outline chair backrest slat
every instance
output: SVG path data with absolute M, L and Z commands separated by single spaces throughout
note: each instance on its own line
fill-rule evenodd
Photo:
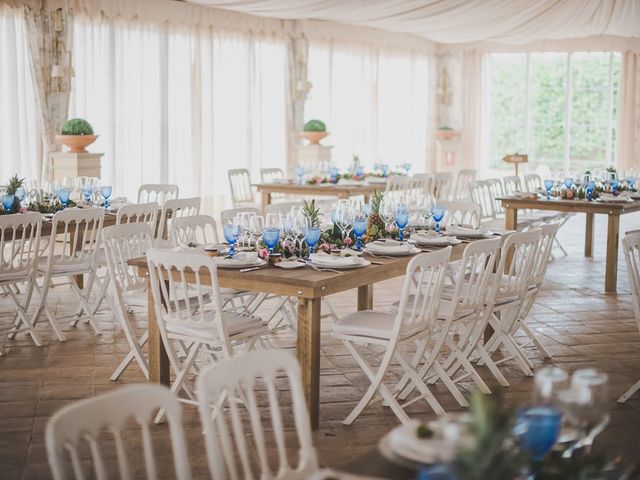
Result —
M 449 172 L 437 172 L 434 177 L 434 194 L 437 200 L 450 200 L 452 181 L 453 183 L 453 173 Z
M 471 184 L 475 181 L 477 174 L 477 169 L 461 169 L 458 173 L 452 195 L 452 200 L 457 201 L 467 201 L 471 200 Z
M 211 474 L 214 480 L 225 478 L 302 479 L 307 478 L 318 469 L 317 455 L 312 443 L 309 419 L 302 387 L 300 369 L 296 359 L 289 352 L 278 350 L 262 350 L 210 367 L 199 374 L 197 382 L 200 416 L 204 426 L 207 455 Z M 292 410 L 299 452 L 297 465 L 289 465 L 283 418 L 289 418 Z M 286 379 L 290 387 L 292 407 L 280 403 L 276 381 L 280 383 Z M 260 472 L 253 472 L 249 463 L 245 459 L 249 457 L 250 442 L 258 453 Z M 267 448 L 266 430 L 263 425 L 270 417 L 274 440 L 269 446 L 275 445 L 277 452 L 270 452 Z M 244 429 L 240 427 L 241 401 L 249 412 L 249 421 Z M 268 462 L 277 459 L 278 464 L 274 473 Z M 266 408 L 269 414 L 261 414 L 260 407 Z M 283 407 L 287 409 L 286 417 L 282 415 Z M 258 398 L 267 405 L 258 405 Z M 256 390 L 261 394 L 256 398 Z
M 106 447 L 100 440 L 101 432 L 110 432 L 114 442 L 120 479 L 131 479 L 134 473 L 130 461 L 137 458 L 123 442 L 127 421 L 133 419 L 142 428 L 143 442 L 142 440 L 143 456 L 148 477 L 152 479 L 157 478 L 157 468 L 151 445 L 151 436 L 147 425 L 152 415 L 160 408 L 164 410 L 168 420 L 176 477 L 182 480 L 190 480 L 191 476 L 182 424 L 182 414 L 180 405 L 177 399 L 166 387 L 150 384 L 126 386 L 114 391 L 68 405 L 56 413 L 48 422 L 45 435 L 47 454 L 53 478 L 59 480 L 70 478 L 82 479 L 87 478 L 79 452 L 83 445 L 88 442 L 93 462 L 95 477 L 101 480 L 111 478 L 106 470 L 104 460 L 104 451 Z M 71 460 L 73 475 L 70 474 L 65 458 L 67 451 Z
M 161 215 L 158 223 L 157 238 L 159 240 L 164 240 L 168 238 L 170 231 L 170 225 L 174 218 L 191 216 L 199 214 L 201 203 L 201 197 L 193 197 L 191 198 L 173 199 L 165 202 L 162 208 Z
M 480 226 L 481 214 L 481 206 L 475 203 L 460 201 L 439 201 L 438 205 L 445 208 L 445 215 L 443 219 L 443 223 L 445 226 L 458 225 L 467 226 L 471 228 L 477 228 Z
M 219 243 L 217 225 L 213 217 L 206 215 L 194 215 L 192 216 L 176 218 L 172 221 L 170 235 L 171 244 L 175 247 L 187 247 L 194 244 L 200 246 Z
M 235 208 L 248 205 L 249 204 L 254 204 L 254 197 L 251 184 L 250 174 L 247 169 L 230 169 L 227 174 L 229 182 L 233 205 Z
M 177 185 L 169 184 L 142 184 L 138 190 L 138 194 L 137 203 L 140 204 L 155 202 L 161 207 L 167 200 L 177 199 L 179 196 L 179 188 Z

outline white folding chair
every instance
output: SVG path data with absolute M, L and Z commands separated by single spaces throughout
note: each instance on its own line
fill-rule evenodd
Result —
M 167 246 L 168 242 L 166 242 L 170 232 L 170 224 L 173 219 L 181 217 L 197 215 L 200 211 L 201 199 L 200 197 L 193 197 L 191 198 L 187 198 L 167 200 L 163 205 L 160 218 L 158 224 L 156 239 L 158 246 Z
M 482 214 L 480 205 L 471 202 L 457 201 L 439 201 L 437 204 L 445 209 L 445 215 L 442 221 L 444 226 L 458 225 L 465 226 L 472 228 L 479 228 L 481 216 Z
M 42 216 L 35 212 L 29 212 L 24 214 L 0 216 L 0 291 L 8 297 L 14 310 L 9 313 L 13 320 L 9 327 L 0 327 L 0 331 L 9 332 L 12 339 L 19 332 L 24 331 L 28 332 L 36 346 L 42 346 L 41 341 L 34 328 L 27 312 L 30 305 L 36 279 L 42 221 Z M 27 287 L 21 300 L 20 296 L 20 289 L 23 284 Z
M 514 175 L 512 176 L 507 176 L 503 177 L 503 186 L 505 195 L 510 195 L 516 193 L 523 192 L 521 180 L 519 176 Z
M 238 208 L 228 209 L 221 211 L 220 215 L 220 219 L 222 226 L 226 223 L 231 220 L 239 214 L 244 213 L 248 213 L 257 215 L 261 215 L 260 209 L 256 207 L 240 207 Z
M 147 479 L 163 478 L 167 472 L 160 471 L 157 463 L 149 421 L 151 414 L 159 408 L 164 410 L 168 418 L 175 473 L 175 477 L 180 480 L 191 480 L 191 474 L 182 422 L 181 406 L 175 396 L 164 386 L 150 384 L 126 386 L 98 396 L 69 404 L 54 414 L 47 424 L 45 437 L 48 460 L 54 480 L 81 479 L 93 477 L 102 480 L 113 478 L 127 479 L 140 477 L 139 465 L 143 462 Z M 86 464 L 93 464 L 93 472 L 87 470 Z M 117 468 L 109 468 L 115 457 Z M 88 458 L 83 458 L 83 451 L 88 451 Z M 142 442 L 135 442 L 139 434 Z M 137 427 L 132 428 L 132 419 Z
M 437 172 L 434 177 L 434 195 L 437 200 L 450 200 L 452 181 L 453 183 L 453 172 Z
M 309 479 L 318 469 L 317 455 L 312 440 L 306 402 L 302 388 L 300 367 L 295 357 L 286 351 L 276 350 L 266 350 L 248 354 L 208 368 L 201 373 L 197 381 L 197 392 L 201 420 L 204 427 L 205 442 L 210 472 L 214 480 L 233 478 L 292 479 Z M 286 378 L 291 394 L 291 403 L 281 400 L 283 383 Z M 290 431 L 292 422 L 295 430 L 295 446 L 293 438 L 285 438 L 285 424 Z M 297 465 L 290 464 L 291 450 L 297 446 Z M 252 452 L 257 453 L 257 463 L 253 468 Z
M 439 251 L 417 255 L 409 262 L 399 305 L 396 314 L 369 310 L 352 313 L 340 318 L 334 325 L 333 335 L 342 341 L 371 383 L 365 394 L 343 423 L 351 424 L 374 399 L 374 395 L 379 394 L 401 422 L 406 423 L 410 419 L 397 399 L 398 390 L 394 391 L 383 381 L 393 360 L 397 361 L 403 369 L 410 388 L 415 388 L 438 415 L 445 414 L 444 410 L 415 369 L 416 362 L 406 358 L 402 348 L 406 343 L 423 342 L 430 343 L 436 327 L 438 307 L 451 251 L 451 246 Z M 376 370 L 360 351 L 354 345 L 375 346 L 382 347 L 384 355 Z M 426 372 L 434 368 L 438 374 L 439 363 L 433 361 L 437 356 L 437 346 L 424 357 Z
M 482 393 L 490 393 L 489 389 L 470 362 L 469 357 L 476 349 L 476 344 L 483 334 L 488 318 L 486 298 L 494 279 L 494 272 L 500 252 L 501 237 L 471 242 L 465 249 L 458 270 L 451 287 L 445 287 L 438 311 L 437 333 L 440 342 L 448 348 L 449 353 L 440 370 L 429 379 L 429 383 L 434 383 L 440 378 L 463 407 L 468 404 L 455 384 L 471 375 L 477 387 Z M 428 345 L 424 342 L 418 344 L 412 363 L 417 368 Z M 403 390 L 399 397 L 404 400 L 413 389 L 405 387 L 408 379 L 405 374 L 398 387 Z M 419 371 L 420 378 L 426 378 L 432 363 L 439 360 L 429 360 Z M 489 361 L 489 368 L 495 368 L 489 357 L 482 350 L 481 356 Z M 466 372 L 455 379 L 451 378 L 461 369 Z M 436 355 L 440 352 L 439 348 L 433 348 L 431 354 Z M 456 337 L 452 333 L 456 331 L 462 332 Z
M 635 317 L 639 329 L 640 331 L 640 231 L 635 232 L 627 232 L 625 236 L 622 240 L 622 244 L 629 282 L 629 288 L 631 292 Z M 640 389 L 640 379 L 624 393 L 617 401 L 620 403 L 624 403 L 636 392 Z
M 135 204 L 126 204 L 119 208 L 116 215 L 116 224 L 133 223 L 144 223 L 149 225 L 155 233 L 158 213 L 160 209 L 160 205 L 154 201 L 154 202 Z
M 452 194 L 452 200 L 457 201 L 471 201 L 471 190 L 470 192 L 471 184 L 475 181 L 477 174 L 477 169 L 463 169 L 458 172 Z
M 179 188 L 177 185 L 169 184 L 142 184 L 138 190 L 138 194 L 137 203 L 140 204 L 155 202 L 161 206 L 168 200 L 177 199 L 179 196 Z
M 535 174 L 528 174 L 524 175 L 524 180 L 526 191 L 529 192 L 536 193 L 542 190 L 543 186 L 541 178 L 539 175 L 534 173 Z
M 147 279 L 138 276 L 135 268 L 127 264 L 128 260 L 144 256 L 153 245 L 153 230 L 147 223 L 131 223 L 111 226 L 103 229 L 103 239 L 109 276 L 111 280 L 111 294 L 107 297 L 111 310 L 123 330 L 130 348 L 129 352 L 111 376 L 111 380 L 117 380 L 131 362 L 135 360 L 146 378 L 148 378 L 148 362 L 142 350 L 148 339 L 148 330 L 138 339 L 133 323 L 132 305 L 146 303 Z
M 250 174 L 247 169 L 231 169 L 227 171 L 232 201 L 234 208 L 245 206 L 255 206 L 255 201 L 251 183 Z
M 261 183 L 272 183 L 284 180 L 285 176 L 283 170 L 280 168 L 261 168 L 260 171 Z
M 96 334 L 101 333 L 94 314 L 95 309 L 90 306 L 89 299 L 96 277 L 97 264 L 96 259 L 100 247 L 102 226 L 104 217 L 104 209 L 98 208 L 68 208 L 55 214 L 52 221 L 52 235 L 62 236 L 60 250 L 56 252 L 56 242 L 51 240 L 47 258 L 41 257 L 37 267 L 39 274 L 43 276 L 43 284 L 41 288 L 35 282 L 35 287 L 40 296 L 39 303 L 34 315 L 32 324 L 35 328 L 43 309 L 59 341 L 64 341 L 65 337 L 59 326 L 58 321 L 47 301 L 52 279 L 61 277 L 67 279 L 80 304 L 79 310 L 75 314 L 72 323 L 75 327 L 84 311 Z M 77 275 L 87 275 L 87 280 L 85 288 L 81 290 L 73 278 Z
M 298 207 L 302 206 L 302 202 L 283 202 L 281 203 L 276 203 L 268 204 L 265 209 L 265 213 L 275 213 L 285 215 L 289 213 L 293 207 Z
M 391 175 L 388 179 L 386 183 L 385 190 L 387 193 L 392 192 L 405 192 L 409 190 L 411 186 L 411 178 L 409 177 L 397 175 Z
M 177 252 L 170 250 L 151 249 L 146 253 L 148 262 L 157 322 L 170 363 L 176 374 L 171 390 L 176 393 L 182 388 L 189 398 L 193 400 L 193 390 L 185 381 L 195 362 L 198 353 L 204 347 L 215 362 L 219 358 L 226 359 L 234 356 L 240 344 L 244 344 L 244 351 L 249 351 L 266 331 L 266 324 L 259 318 L 251 315 L 223 310 L 223 300 L 218 284 L 216 263 L 211 257 L 205 254 Z M 202 283 L 202 275 L 205 271 L 212 285 Z
M 411 183 L 410 188 L 416 191 L 425 195 L 434 195 L 434 177 L 426 173 L 422 173 L 420 174 L 416 174 L 411 177 Z
M 523 353 L 513 337 L 513 322 L 518 319 L 518 314 L 526 303 L 527 292 L 531 284 L 534 267 L 534 263 L 540 254 L 539 249 L 541 238 L 541 229 L 535 229 L 525 232 L 517 232 L 509 235 L 502 248 L 500 263 L 497 270 L 494 293 L 491 299 L 492 306 L 489 322 L 494 331 L 493 335 L 484 348 L 491 353 L 501 346 L 505 347 L 510 355 L 495 362 L 496 366 L 513 358 L 524 374 L 528 376 L 533 376 L 531 363 Z M 497 380 L 502 384 L 506 386 L 506 380 L 503 376 Z

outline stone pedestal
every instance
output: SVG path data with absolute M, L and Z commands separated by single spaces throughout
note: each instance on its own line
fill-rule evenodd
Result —
M 55 152 L 51 154 L 53 173 L 53 180 L 60 181 L 65 177 L 74 177 L 84 176 L 101 178 L 101 157 L 105 154 L 101 153 L 81 153 L 59 152 Z
M 319 144 L 310 144 L 297 147 L 297 157 L 298 163 L 304 166 L 307 172 L 320 175 L 327 174 L 330 169 L 332 164 L 331 159 L 331 151 L 333 147 Z

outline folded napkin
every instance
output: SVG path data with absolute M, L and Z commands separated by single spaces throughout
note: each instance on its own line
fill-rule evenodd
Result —
M 412 421 L 407 424 L 397 427 L 390 432 L 389 437 L 389 443 L 392 451 L 400 456 L 425 463 L 435 463 L 450 460 L 455 452 L 454 448 L 438 438 L 422 439 L 418 437 L 416 432 L 419 424 L 417 421 Z M 429 426 L 433 429 L 437 429 L 437 425 L 432 424 Z
M 391 240 L 386 240 L 383 242 L 379 242 L 377 241 L 366 244 L 365 250 L 371 253 L 378 254 L 385 254 L 389 255 L 394 254 L 403 254 L 411 252 L 414 248 L 414 246 L 407 242 L 400 242 Z
M 434 246 L 442 245 L 446 246 L 455 243 L 457 237 L 453 236 L 442 236 L 435 234 L 425 234 L 415 233 L 410 237 L 416 244 L 421 245 L 436 245 Z
M 222 265 L 248 265 L 253 264 L 258 262 L 258 257 L 257 252 L 238 252 L 232 258 L 222 257 L 212 257 L 215 263 Z
M 313 253 L 315 254 L 310 254 L 309 258 L 312 264 L 321 266 L 325 266 L 329 268 L 338 267 L 344 267 L 358 265 L 362 263 L 360 258 L 356 256 L 351 256 L 347 257 L 343 256 L 331 255 L 324 253 Z
M 446 226 L 446 231 L 447 235 L 471 236 L 483 236 L 486 232 L 481 229 L 476 229 L 467 227 L 452 225 L 447 227 Z

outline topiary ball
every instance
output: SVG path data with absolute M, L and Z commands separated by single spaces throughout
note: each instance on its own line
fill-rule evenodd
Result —
M 86 120 L 78 118 L 74 118 L 67 121 L 63 126 L 61 132 L 62 135 L 93 135 L 93 130 L 91 125 Z
M 326 132 L 326 127 L 325 123 L 321 121 L 316 119 L 312 119 L 305 123 L 304 128 L 304 132 Z

